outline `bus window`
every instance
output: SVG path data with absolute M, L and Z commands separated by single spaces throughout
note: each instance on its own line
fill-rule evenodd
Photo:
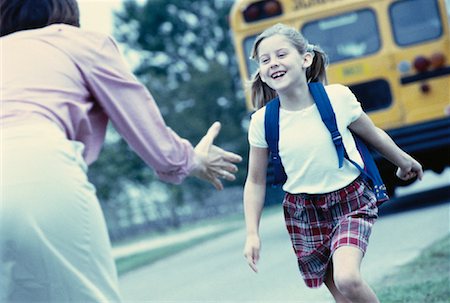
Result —
M 436 0 L 404 0 L 394 3 L 390 8 L 390 16 L 396 43 L 401 46 L 406 46 L 416 44 L 435 39 L 441 36 L 443 32 Z M 410 17 L 414 15 L 414 19 Z
M 371 9 L 365 9 L 322 19 L 307 23 L 303 26 L 302 31 L 304 35 L 311 43 L 319 45 L 329 56 L 330 63 L 334 63 L 340 61 L 348 59 L 362 57 L 374 53 L 380 49 L 380 37 L 377 25 L 375 14 Z
M 392 97 L 391 93 L 392 89 L 390 88 L 389 84 L 386 80 L 382 79 L 373 80 L 357 84 L 351 85 L 350 88 L 357 98 L 361 103 L 362 107 L 365 112 L 369 112 L 389 107 L 392 103 Z

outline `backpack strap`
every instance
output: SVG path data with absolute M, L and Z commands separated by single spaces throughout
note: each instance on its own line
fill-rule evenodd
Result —
M 339 168 L 343 167 L 343 161 L 344 157 L 348 160 L 362 172 L 366 175 L 367 173 L 359 164 L 352 160 L 351 160 L 346 151 L 343 142 L 342 137 L 338 129 L 335 114 L 328 96 L 325 90 L 324 85 L 320 82 L 313 82 L 308 84 L 311 93 L 313 97 L 323 122 L 329 131 L 330 133 L 338 155 Z
M 265 136 L 266 141 L 268 145 L 269 153 L 269 163 L 273 165 L 274 177 L 273 185 L 279 185 L 284 184 L 287 178 L 286 174 L 279 155 L 279 116 L 280 102 L 278 97 L 266 104 L 265 116 L 264 120 Z
M 330 133 L 338 155 L 339 168 L 343 167 L 343 161 L 346 154 L 345 148 L 343 144 L 342 137 L 338 129 L 336 121 L 336 117 L 327 94 L 323 85 L 321 82 L 312 82 L 308 84 L 310 92 L 313 97 L 320 114 L 322 120 L 326 126 Z
M 314 99 L 322 119 L 322 120 L 331 134 L 338 155 L 339 163 L 339 167 L 342 167 L 344 157 L 350 162 L 367 178 L 371 181 L 378 203 L 382 203 L 388 199 L 386 188 L 379 173 L 376 163 L 369 149 L 365 143 L 360 137 L 353 133 L 352 134 L 354 138 L 356 146 L 362 158 L 364 164 L 364 168 L 362 167 L 348 156 L 343 143 L 342 137 L 337 127 L 336 118 L 330 101 L 322 83 L 318 82 L 314 82 L 308 84 L 311 93 Z

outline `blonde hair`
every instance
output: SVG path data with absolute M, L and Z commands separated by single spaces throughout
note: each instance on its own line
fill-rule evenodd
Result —
M 294 28 L 280 23 L 279 23 L 262 32 L 255 40 L 251 52 L 251 58 L 257 61 L 259 56 L 258 51 L 259 46 L 262 41 L 267 38 L 278 34 L 286 37 L 301 55 L 310 51 L 314 56 L 311 66 L 307 68 L 306 73 L 307 82 L 318 82 L 327 83 L 326 68 L 328 64 L 328 57 L 319 46 L 309 44 L 302 34 Z M 277 96 L 276 91 L 271 88 L 261 80 L 258 68 L 249 82 L 249 86 L 251 90 L 251 96 L 253 105 L 256 110 L 262 107 Z

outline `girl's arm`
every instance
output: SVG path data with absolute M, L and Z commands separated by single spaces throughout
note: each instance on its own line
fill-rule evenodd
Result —
M 244 251 L 244 255 L 250 267 L 256 272 L 257 272 L 256 264 L 259 259 L 260 246 L 259 229 L 260 220 L 265 198 L 267 165 L 268 157 L 268 152 L 267 148 L 261 148 L 250 146 L 248 170 L 248 173 L 244 188 L 244 210 L 247 236 Z
M 364 113 L 362 113 L 361 117 L 348 126 L 350 129 L 362 138 L 383 156 L 388 160 L 398 167 L 396 175 L 403 180 L 408 180 L 417 177 L 420 181 L 423 176 L 422 166 L 416 160 L 399 148 L 387 133 L 374 125 L 370 118 Z

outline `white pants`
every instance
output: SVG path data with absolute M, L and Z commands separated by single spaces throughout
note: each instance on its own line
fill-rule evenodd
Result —
M 1 157 L 0 260 L 0 302 L 119 302 L 118 282 L 105 222 L 92 184 L 87 180 L 86 171 L 87 167 L 81 155 L 84 147 L 80 142 L 69 141 L 58 127 L 49 121 L 28 121 L 26 125 L 1 127 Z

